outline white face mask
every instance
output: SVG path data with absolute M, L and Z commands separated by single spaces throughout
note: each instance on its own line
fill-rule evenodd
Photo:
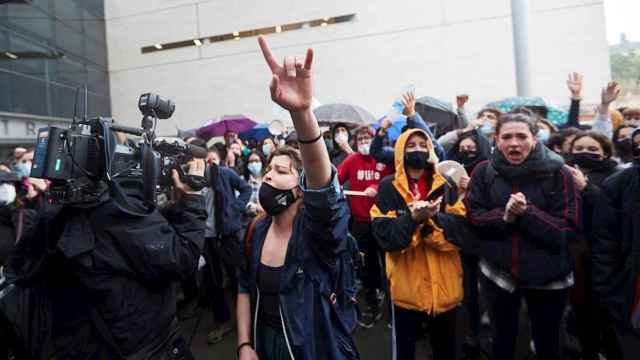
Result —
M 369 155 L 370 151 L 370 144 L 368 143 L 363 143 L 365 144 L 360 144 L 358 147 L 358 152 L 363 155 Z
M 342 132 L 335 135 L 335 142 L 337 142 L 339 144 L 343 144 L 348 142 L 348 136 L 346 133 Z
M 10 183 L 2 183 L 4 184 L 0 184 L 0 205 L 6 205 L 11 204 L 15 201 L 16 197 L 16 190 L 14 185 Z

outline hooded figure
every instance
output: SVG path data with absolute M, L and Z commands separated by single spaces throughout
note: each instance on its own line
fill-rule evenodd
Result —
M 419 335 L 420 324 L 425 320 L 429 322 L 435 359 L 455 359 L 456 310 L 463 298 L 462 269 L 458 249 L 445 237 L 445 229 L 440 224 L 442 218 L 457 215 L 465 215 L 465 208 L 460 200 L 449 206 L 429 196 L 446 183 L 444 178 L 433 170 L 438 161 L 432 142 L 426 132 L 418 129 L 411 129 L 401 135 L 395 145 L 395 175 L 385 178 L 380 184 L 376 201 L 371 210 L 373 233 L 379 245 L 386 252 L 386 272 L 390 285 L 390 294 L 395 313 L 394 327 L 397 334 L 398 359 L 412 359 L 415 352 L 415 343 Z M 428 206 L 435 205 L 427 216 L 420 216 L 420 207 L 425 205 L 425 200 L 434 200 Z
M 333 142 L 333 151 L 329 154 L 332 164 L 337 167 L 345 160 L 347 156 L 354 152 L 353 151 L 350 146 L 351 140 L 351 134 L 348 127 L 345 123 L 336 123 L 331 129 L 331 135 Z
M 458 140 L 447 154 L 447 159 L 455 161 L 463 165 L 468 174 L 471 174 L 476 165 L 486 160 L 491 156 L 492 150 L 492 146 L 488 139 L 475 130 L 464 135 Z M 462 144 L 466 140 L 469 139 L 475 143 L 475 151 L 460 148 Z

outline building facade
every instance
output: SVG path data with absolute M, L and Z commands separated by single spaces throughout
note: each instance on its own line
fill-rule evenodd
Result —
M 264 123 L 282 115 L 274 111 L 268 89 L 270 76 L 258 47 L 255 35 L 265 31 L 276 56 L 293 55 L 303 56 L 308 47 L 314 47 L 315 96 L 320 103 L 342 102 L 360 105 L 377 116 L 384 115 L 405 86 L 414 84 L 418 96 L 429 95 L 452 102 L 460 92 L 471 96 L 469 108 L 476 109 L 493 100 L 515 95 L 516 91 L 510 0 L 465 1 L 461 0 L 433 0 L 397 2 L 383 0 L 261 1 L 156 0 L 147 1 L 111 0 L 105 3 L 113 117 L 132 126 L 140 123 L 136 102 L 141 93 L 152 91 L 177 102 L 173 119 L 160 121 L 160 134 L 175 134 L 176 129 L 193 128 L 216 116 L 242 113 Z M 596 102 L 602 85 L 610 79 L 609 59 L 602 0 L 529 0 L 531 7 L 530 51 L 533 93 L 561 106 L 570 103 L 565 81 L 569 72 L 578 71 L 585 74 L 585 103 Z
M 38 128 L 52 124 L 68 125 L 74 113 L 74 105 L 79 118 L 84 114 L 84 102 L 82 89 L 76 97 L 77 89 L 86 85 L 88 89 L 87 106 L 87 116 L 110 116 L 111 111 L 104 15 L 104 4 L 102 0 L 13 0 L 0 4 L 0 155 L 3 159 L 10 148 L 17 146 L 30 146 L 34 144 Z

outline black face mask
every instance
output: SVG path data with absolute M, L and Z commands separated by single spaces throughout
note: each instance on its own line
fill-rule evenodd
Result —
M 287 209 L 290 205 L 294 203 L 296 199 L 292 189 L 285 190 L 281 190 L 274 187 L 265 182 L 263 182 L 260 187 L 259 194 L 259 200 L 260 204 L 267 214 L 274 216 L 278 215 Z
M 406 166 L 410 168 L 417 169 L 426 169 L 428 166 L 429 153 L 425 151 L 413 151 L 405 153 L 404 160 Z
M 566 160 L 569 165 L 576 165 L 581 168 L 588 169 L 595 169 L 599 168 L 602 164 L 604 160 L 600 158 L 600 156 L 595 154 L 589 153 L 578 153 L 574 154 L 566 155 Z
M 473 151 L 462 151 L 464 152 L 459 152 L 456 159 L 459 163 L 463 165 L 467 165 L 473 163 L 477 158 L 477 152 Z

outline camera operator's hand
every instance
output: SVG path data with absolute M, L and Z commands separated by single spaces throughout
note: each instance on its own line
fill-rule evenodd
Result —
M 204 176 L 205 170 L 205 163 L 204 159 L 195 158 L 188 163 L 189 167 L 188 175 Z M 175 188 L 181 192 L 187 194 L 201 194 L 201 191 L 194 191 L 186 184 L 181 181 L 178 172 L 174 169 L 172 172 L 172 176 L 174 183 Z

